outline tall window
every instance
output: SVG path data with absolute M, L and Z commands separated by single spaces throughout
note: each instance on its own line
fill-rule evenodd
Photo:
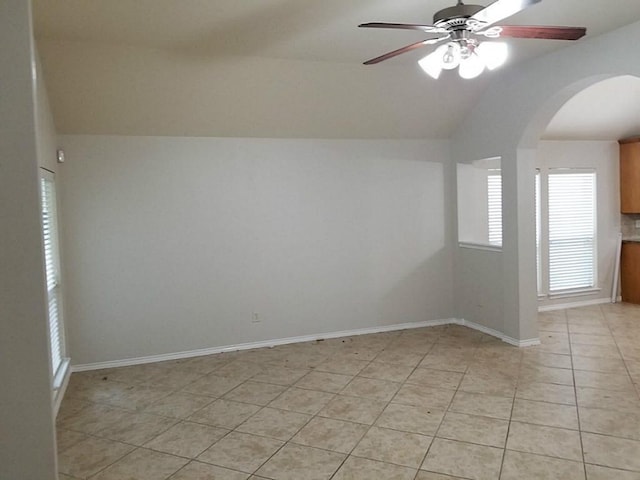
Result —
M 58 387 L 61 381 L 63 361 L 65 356 L 63 330 L 61 313 L 60 278 L 60 269 L 58 239 L 58 233 L 55 186 L 53 174 L 43 169 L 41 179 L 41 191 L 43 234 L 47 292 L 49 331 L 52 371 L 54 382 L 54 388 Z
M 595 288 L 597 283 L 596 232 L 596 175 L 594 170 L 584 169 L 551 169 L 538 174 L 536 179 L 537 237 L 539 290 L 551 294 L 558 294 Z M 546 193 L 546 198 L 541 199 L 541 191 Z
M 490 170 L 487 176 L 488 218 L 488 239 L 490 245 L 502 246 L 502 178 L 500 170 Z
M 549 206 L 549 291 L 553 292 L 561 290 L 587 288 L 595 288 L 595 249 L 596 245 L 595 185 L 595 172 L 590 171 L 578 172 L 574 170 L 552 170 L 548 176 Z

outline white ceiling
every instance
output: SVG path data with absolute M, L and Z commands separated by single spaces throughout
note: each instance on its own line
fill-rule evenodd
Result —
M 501 71 L 490 72 L 472 81 L 462 80 L 453 72 L 445 72 L 438 82 L 421 73 L 415 62 L 429 51 L 426 47 L 375 66 L 362 67 L 361 62 L 426 37 L 421 32 L 361 29 L 356 25 L 370 21 L 431 23 L 434 11 L 456 4 L 450 0 L 33 0 L 35 29 L 57 127 L 61 133 L 91 133 L 155 135 L 262 136 L 328 138 L 447 138 L 477 101 L 484 89 Z M 594 36 L 640 20 L 640 0 L 545 0 L 508 19 L 503 24 L 587 26 L 587 36 Z M 572 42 L 540 40 L 510 39 L 511 51 L 509 66 L 562 47 Z M 310 122 L 300 100 L 310 99 L 327 115 Z M 250 99 L 263 103 L 264 97 L 281 99 L 256 114 Z M 211 115 L 216 106 L 234 114 L 218 120 Z M 248 73 L 264 78 L 268 83 L 249 84 Z M 181 102 L 186 87 L 192 100 Z M 476 0 L 486 6 L 491 0 Z
M 34 0 L 35 31 L 39 38 L 134 45 L 158 48 L 197 50 L 216 55 L 244 55 L 303 60 L 316 60 L 334 62 L 359 62 L 426 37 L 421 32 L 358 29 L 356 25 L 369 21 L 432 23 L 433 12 L 454 4 L 455 0 L 162 0 Z M 640 2 L 636 0 L 545 0 L 502 22 L 506 24 L 538 24 L 586 26 L 590 35 L 597 35 L 640 19 Z M 525 40 L 510 40 L 517 59 L 530 57 L 567 45 L 564 41 Z M 391 61 L 404 63 L 424 55 L 416 52 Z M 483 6 L 492 2 L 486 0 L 477 0 Z
M 602 81 L 582 91 L 568 101 L 556 114 L 549 124 L 542 139 L 550 140 L 617 140 L 640 135 L 640 78 L 629 76 L 623 76 Z

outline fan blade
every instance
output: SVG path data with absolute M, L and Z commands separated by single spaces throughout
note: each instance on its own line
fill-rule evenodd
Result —
M 485 27 L 493 24 L 513 15 L 526 8 L 540 2 L 541 0 L 497 0 L 471 17 L 470 19 L 481 23 Z
M 364 62 L 364 65 L 373 65 L 397 56 L 411 51 L 424 46 L 438 43 L 445 40 L 449 38 L 448 34 L 447 36 L 442 37 L 434 39 L 430 39 L 418 42 L 401 48 Z
M 586 28 L 582 27 L 547 26 L 500 26 L 501 31 L 499 37 L 526 38 L 545 39 L 568 40 L 577 40 L 583 37 L 586 33 Z
M 391 23 L 375 22 L 359 24 L 359 28 L 373 28 L 394 29 L 417 30 L 422 31 L 428 33 L 443 33 L 448 31 L 443 28 L 431 25 L 409 24 Z

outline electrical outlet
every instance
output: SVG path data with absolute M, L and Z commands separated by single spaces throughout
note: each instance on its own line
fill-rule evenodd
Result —
M 253 312 L 251 318 L 251 323 L 255 323 L 253 324 L 260 323 L 261 321 L 261 319 L 259 313 L 255 312 Z

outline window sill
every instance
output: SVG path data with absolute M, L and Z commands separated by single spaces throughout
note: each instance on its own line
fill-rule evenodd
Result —
M 546 295 L 542 295 L 542 298 L 550 299 L 550 300 L 554 299 L 569 298 L 573 297 L 586 296 L 594 294 L 601 292 L 602 288 L 590 288 L 588 289 L 582 289 L 570 290 L 558 292 L 550 293 Z
M 458 246 L 461 248 L 487 251 L 496 252 L 502 252 L 502 246 L 491 245 L 487 244 L 479 244 L 467 242 L 459 242 Z

